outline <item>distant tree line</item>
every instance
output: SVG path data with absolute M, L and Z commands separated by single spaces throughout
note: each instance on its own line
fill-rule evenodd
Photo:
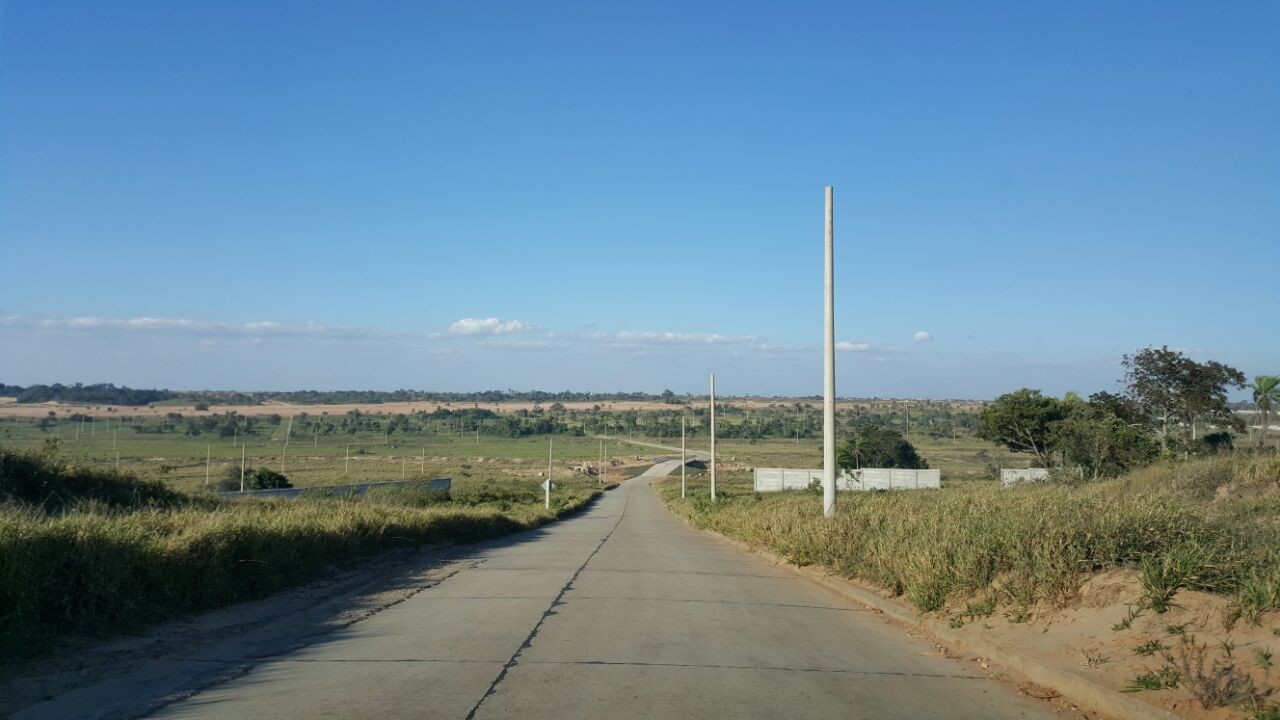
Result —
M 62 385 L 56 383 L 52 385 L 34 385 L 21 389 L 16 393 L 17 403 L 40 403 L 54 401 L 71 403 L 134 406 L 145 405 L 175 398 L 176 394 L 167 390 L 143 389 L 135 389 L 122 386 L 118 387 L 111 383 Z M 2 387 L 19 389 L 13 386 Z

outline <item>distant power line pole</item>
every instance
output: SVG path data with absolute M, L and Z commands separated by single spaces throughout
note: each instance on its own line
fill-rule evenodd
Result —
M 681 424 L 681 498 L 685 498 L 686 492 L 686 421 L 682 415 Z
M 835 334 L 834 311 L 834 249 L 833 186 L 826 186 L 825 191 L 824 255 L 824 417 L 823 512 L 826 517 L 834 517 L 836 506 L 836 443 L 835 420 Z
M 716 501 L 716 482 L 717 478 L 716 463 L 716 439 L 715 416 L 715 376 L 713 372 L 710 376 L 709 390 L 710 402 L 710 452 L 711 456 L 710 479 L 710 493 L 712 501 Z

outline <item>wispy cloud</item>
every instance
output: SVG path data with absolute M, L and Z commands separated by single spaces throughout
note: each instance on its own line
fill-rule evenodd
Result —
M 929 342 L 933 340 L 931 334 L 926 331 L 922 330 L 916 332 L 913 337 L 914 342 Z
M 501 320 L 495 317 L 487 318 L 464 318 L 451 324 L 449 328 L 449 332 L 456 335 L 497 335 L 534 332 L 540 330 L 539 326 L 519 320 Z
M 869 350 L 873 347 L 869 343 L 859 342 L 841 341 L 836 343 L 836 350 L 848 352 L 864 352 Z
M 651 346 L 670 345 L 723 345 L 747 343 L 755 341 L 755 337 L 734 337 L 711 333 L 685 333 L 654 331 L 621 331 L 610 335 L 603 335 L 607 339 L 611 339 L 614 343 Z
M 10 315 L 0 318 L 0 325 L 12 327 L 30 327 L 48 330 L 85 331 L 105 329 L 138 332 L 175 332 L 211 335 L 244 335 L 359 334 L 363 331 L 327 325 L 311 321 L 300 323 L 286 323 L 266 320 L 241 323 L 236 323 L 185 318 L 140 316 L 129 318 L 104 318 L 93 316 L 85 316 L 66 318 L 30 318 Z

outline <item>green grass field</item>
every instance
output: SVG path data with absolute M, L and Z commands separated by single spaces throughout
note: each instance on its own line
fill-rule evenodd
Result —
M 944 483 L 983 481 L 995 481 L 997 477 L 992 469 L 1029 466 L 1029 456 L 1013 453 L 980 439 L 963 436 L 957 439 L 913 438 L 913 442 L 930 467 L 940 469 Z M 767 439 L 754 442 L 742 440 L 719 440 L 716 445 L 719 463 L 752 467 L 820 468 L 822 463 L 821 441 L 814 439 L 786 440 L 779 439 Z M 699 438 L 696 445 L 690 444 L 689 449 L 705 450 L 707 446 L 705 438 Z M 637 438 L 646 442 L 658 443 L 658 438 Z M 662 438 L 662 444 L 671 445 L 671 438 Z M 674 441 L 678 447 L 679 437 Z
M 213 485 L 229 470 L 238 473 L 242 451 L 248 468 L 265 466 L 278 471 L 283 470 L 294 486 L 300 487 L 432 477 L 452 477 L 456 483 L 509 480 L 539 483 L 547 471 L 548 439 L 554 440 L 554 474 L 564 478 L 585 461 L 596 462 L 603 442 L 595 438 L 567 436 L 511 438 L 448 434 L 386 437 L 369 433 L 305 436 L 293 433 L 287 448 L 283 448 L 287 425 L 259 428 L 263 433 L 234 439 L 205 435 L 193 437 L 176 433 L 137 433 L 126 423 L 107 432 L 105 422 L 97 422 L 95 432 L 81 431 L 77 423 L 61 421 L 43 431 L 33 420 L 0 419 L 0 446 L 35 451 L 56 439 L 60 458 L 75 465 L 107 469 L 118 469 L 145 479 L 158 479 L 179 490 L 196 491 L 205 485 L 207 456 L 208 477 Z M 615 439 L 605 443 L 605 450 L 616 460 L 653 453 Z

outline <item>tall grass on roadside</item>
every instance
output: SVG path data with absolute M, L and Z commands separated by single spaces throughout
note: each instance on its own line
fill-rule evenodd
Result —
M 592 487 L 565 487 L 555 495 L 552 509 L 509 500 L 464 504 L 440 501 L 439 494 L 403 489 L 370 493 L 368 497 L 217 501 L 210 499 L 157 506 L 141 499 L 132 506 L 110 504 L 97 497 L 60 504 L 56 510 L 35 503 L 0 502 L 0 657 L 12 657 L 41 652 L 61 634 L 101 635 L 132 628 L 181 613 L 259 597 L 317 576 L 333 565 L 385 549 L 437 543 L 474 542 L 537 526 L 583 506 L 599 492 Z M 0 488 L 9 480 L 0 476 Z
M 1006 489 L 995 487 L 954 487 L 934 492 L 842 493 L 836 518 L 823 519 L 818 498 L 804 492 L 759 496 L 740 491 L 712 504 L 701 485 L 684 501 L 670 482 L 661 490 L 672 509 L 693 523 L 776 552 L 801 565 L 821 564 L 844 576 L 866 579 L 892 589 L 923 611 L 939 610 L 955 598 L 990 592 L 1004 604 L 1067 603 L 1090 574 L 1121 566 L 1143 567 L 1152 608 L 1168 607 L 1178 589 L 1189 588 L 1235 595 L 1244 616 L 1256 622 L 1261 613 L 1277 609 L 1280 596 L 1280 460 L 1215 458 L 1149 468 L 1119 480 L 1077 485 L 1048 484 Z

